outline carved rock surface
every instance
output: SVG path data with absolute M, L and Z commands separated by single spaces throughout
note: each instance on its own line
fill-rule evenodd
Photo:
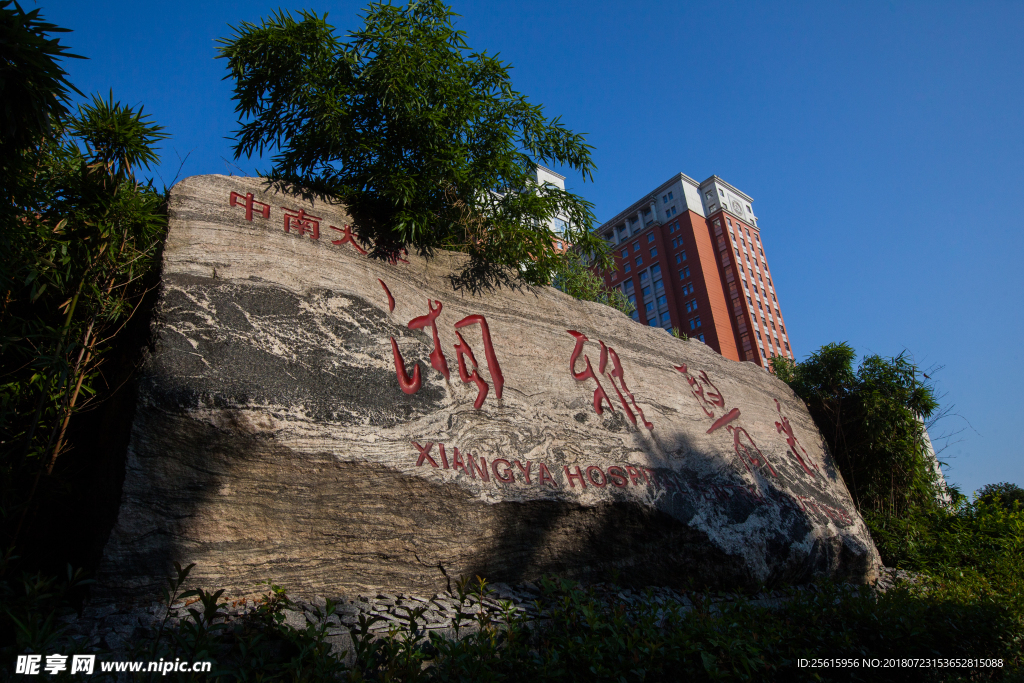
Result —
M 174 562 L 192 563 L 198 586 L 226 588 L 231 595 L 256 595 L 267 578 L 300 596 L 382 590 L 441 591 L 462 575 L 516 584 L 552 572 L 575 579 L 684 587 L 732 588 L 800 581 L 822 574 L 859 583 L 877 578 L 879 556 L 808 413 L 786 385 L 752 364 L 728 361 L 706 346 L 640 325 L 608 307 L 573 299 L 551 288 L 476 296 L 452 290 L 447 277 L 461 256 L 447 253 L 390 264 L 368 258 L 348 236 L 345 210 L 269 190 L 259 179 L 201 175 L 181 182 L 172 190 L 162 286 L 130 440 L 120 512 L 98 573 L 100 592 L 140 598 L 155 594 Z

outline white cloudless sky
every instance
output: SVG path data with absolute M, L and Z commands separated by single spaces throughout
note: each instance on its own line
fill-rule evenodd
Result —
M 1000 480 L 1024 485 L 1024 451 L 1016 429 L 1024 419 L 1021 355 L 1024 309 L 1017 296 L 1024 244 L 1024 4 L 1017 2 L 649 2 L 452 1 L 472 48 L 498 54 L 512 65 L 513 86 L 577 133 L 585 133 L 598 168 L 593 183 L 569 176 L 568 186 L 594 203 L 599 222 L 610 217 L 680 171 L 700 181 L 715 173 L 751 196 L 794 350 L 798 360 L 829 342 L 847 341 L 862 354 L 908 354 L 931 375 L 952 415 L 932 428 L 949 480 L 967 492 Z M 214 173 L 252 174 L 258 163 L 233 159 L 230 137 L 237 124 L 224 61 L 216 59 L 216 42 L 241 21 L 257 22 L 282 4 L 262 1 L 23 1 L 25 9 L 40 8 L 47 20 L 74 31 L 61 40 L 89 60 L 66 61 L 71 80 L 86 94 L 101 93 L 144 109 L 172 135 L 154 172 L 158 187 L 189 175 Z M 360 26 L 364 1 L 284 5 L 326 13 L 341 35 Z

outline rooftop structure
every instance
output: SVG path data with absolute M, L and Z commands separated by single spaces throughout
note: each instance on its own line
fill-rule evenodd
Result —
M 641 323 L 670 330 L 677 329 L 705 343 L 732 360 L 753 362 L 767 369 L 770 358 L 777 355 L 793 359 L 793 355 L 750 196 L 715 175 L 699 183 L 681 172 L 664 182 L 596 229 L 615 251 L 618 269 L 603 274 L 607 285 L 621 290 L 637 308 L 632 317 Z

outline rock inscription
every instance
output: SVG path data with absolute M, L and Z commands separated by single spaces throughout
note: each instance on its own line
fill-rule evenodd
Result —
M 596 582 L 612 575 L 641 584 L 727 588 L 802 581 L 823 573 L 843 580 L 870 581 L 877 576 L 879 556 L 809 415 L 788 387 L 752 364 L 728 361 L 697 341 L 683 341 L 638 324 L 606 306 L 577 301 L 551 288 L 475 296 L 451 290 L 448 279 L 461 256 L 445 252 L 428 261 L 410 253 L 390 264 L 368 258 L 342 206 L 310 203 L 269 189 L 258 179 L 200 175 L 174 187 L 152 347 L 144 367 L 128 453 L 120 514 L 104 553 L 98 579 L 103 592 L 143 597 L 157 590 L 172 561 L 198 564 L 192 576 L 238 595 L 258 593 L 258 582 L 270 579 L 300 595 L 375 590 L 439 590 L 462 574 L 510 583 L 532 580 L 547 572 Z

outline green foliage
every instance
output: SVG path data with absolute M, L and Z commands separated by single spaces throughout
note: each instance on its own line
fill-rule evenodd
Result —
M 553 220 L 565 221 L 564 238 L 585 253 L 595 253 L 601 268 L 612 264 L 606 244 L 590 230 L 594 219 L 590 202 L 551 185 L 538 186 L 534 177 L 537 163 L 564 164 L 590 178 L 595 168 L 585 141 L 512 89 L 508 66 L 485 52 L 472 52 L 452 22 L 456 15 L 439 0 L 420 0 L 404 8 L 374 3 L 367 8 L 364 27 L 342 43 L 324 17 L 303 11 L 298 21 L 282 10 L 258 25 L 243 22 L 232 37 L 221 41 L 220 56 L 227 59 L 240 125 L 235 150 L 236 157 L 277 150 L 266 178 L 312 197 L 344 203 L 354 219 L 354 230 L 362 242 L 372 244 L 372 256 L 393 260 L 407 247 L 427 256 L 440 249 L 464 252 L 471 258 L 452 284 L 474 290 L 500 285 L 548 285 L 562 260 L 554 245 Z
M 997 495 L 989 499 L 977 498 L 973 502 L 965 501 L 949 509 L 916 510 L 900 518 L 868 513 L 865 517 L 877 546 L 887 564 L 918 571 L 926 571 L 938 577 L 958 578 L 968 571 L 991 582 L 1010 581 L 999 592 L 1024 594 L 1024 579 L 1019 577 L 1019 568 L 1024 565 L 1024 510 L 1017 501 L 1007 505 Z
M 133 178 L 135 170 L 141 167 L 148 168 L 159 159 L 154 145 L 170 136 L 162 132 L 163 127 L 153 124 L 140 106 L 138 111 L 113 101 L 112 90 L 106 100 L 94 95 L 91 105 L 79 108 L 79 115 L 68 120 L 68 133 L 85 146 L 85 158 L 89 164 L 100 164 L 105 169 L 107 176 L 115 182 Z
M 569 250 L 557 267 L 552 285 L 561 291 L 579 300 L 593 301 L 613 307 L 629 317 L 636 308 L 622 292 L 617 289 L 606 287 L 603 279 L 594 273 L 586 259 L 577 250 Z
M 54 59 L 68 54 L 44 33 L 63 30 L 38 21 L 37 11 L 11 21 L 21 11 L 2 4 L 0 12 L 9 40 L 23 47 L 20 64 L 24 71 L 11 81 L 31 84 L 35 115 L 5 113 L 7 124 L 21 127 L 28 144 L 14 153 L 5 146 L 5 170 L 22 164 L 17 184 L 5 187 L 11 200 L 0 214 L 4 248 L 0 258 L 0 514 L 0 537 L 5 545 L 14 543 L 29 516 L 29 509 L 41 478 L 50 475 L 58 458 L 69 446 L 66 439 L 71 416 L 96 404 L 108 387 L 101 368 L 105 355 L 148 291 L 166 226 L 163 195 L 135 178 L 136 169 L 157 160 L 154 144 L 168 136 L 141 111 L 98 97 L 80 106 L 72 116 L 63 105 L 70 87 Z M 42 112 L 49 116 L 47 126 L 37 125 Z M 6 106 L 13 105 L 4 82 Z M 33 58 L 26 56 L 33 48 L 39 53 Z
M 978 499 L 987 503 L 998 503 L 1010 509 L 1016 504 L 1024 507 L 1024 489 L 1014 483 L 1002 482 L 1001 483 L 991 484 L 983 486 L 978 492 Z
M 21 153 L 52 135 L 52 122 L 68 113 L 67 106 L 71 91 L 82 95 L 66 78 L 66 73 L 58 62 L 63 58 L 82 58 L 68 52 L 66 47 L 49 34 L 69 32 L 68 30 L 43 21 L 38 8 L 26 13 L 14 0 L 0 0 L 0 92 L 3 102 L 0 108 L 0 159 L 3 165 L 3 181 L 11 180 L 12 171 L 21 170 Z
M 863 358 L 859 367 L 854 371 L 855 351 L 847 343 L 827 344 L 799 364 L 777 356 L 772 361 L 773 371 L 803 399 L 820 430 L 859 509 L 899 516 L 914 507 L 931 508 L 935 506 L 938 483 L 928 456 L 923 422 L 938 406 L 933 390 L 920 376 L 920 371 L 902 354 L 893 358 L 871 355 Z
M 65 629 L 56 622 L 59 615 L 68 613 L 73 594 L 82 587 L 91 584 L 91 580 L 84 579 L 83 572 L 67 567 L 66 576 L 62 578 L 46 576 L 37 572 L 31 573 L 19 567 L 19 558 L 8 551 L 0 556 L 0 657 L 13 662 L 15 654 L 24 652 L 43 653 L 54 653 L 63 643 L 61 637 Z
M 283 590 L 274 586 L 258 608 L 236 622 L 225 624 L 218 592 L 179 591 L 190 568 L 179 568 L 164 601 L 168 606 L 189 595 L 194 603 L 180 625 L 160 632 L 134 655 L 141 659 L 214 659 L 218 670 L 208 677 L 178 675 L 178 680 L 406 681 L 411 682 L 472 681 L 569 681 L 860 680 L 998 680 L 1021 673 L 1022 658 L 1020 596 L 1008 605 L 1001 596 L 985 596 L 966 580 L 940 582 L 922 577 L 922 587 L 898 586 L 881 595 L 867 588 L 820 583 L 813 590 L 790 591 L 770 605 L 741 598 L 727 602 L 709 593 L 689 592 L 692 608 L 645 593 L 611 604 L 598 599 L 593 590 L 571 581 L 550 577 L 540 581 L 543 594 L 536 604 L 545 620 L 531 624 L 507 602 L 499 619 L 461 611 L 452 619 L 451 637 L 422 627 L 423 608 L 410 611 L 405 625 L 395 625 L 384 633 L 370 630 L 380 617 L 362 617 L 352 633 L 353 653 L 346 664 L 331 656 L 326 623 L 335 605 L 318 612 L 319 622 L 298 630 L 285 625 L 281 610 L 294 607 Z M 1002 668 L 976 666 L 966 669 L 865 668 L 863 659 L 926 658 L 1001 658 Z M 478 577 L 474 583 L 464 578 L 457 584 L 458 602 L 466 605 L 469 595 L 483 601 L 491 593 L 486 581 Z M 797 666 L 800 659 L 843 658 L 857 661 L 857 667 L 813 670 Z
M 183 567 L 175 562 L 175 576 L 170 577 L 163 594 L 164 616 L 154 635 L 135 644 L 131 659 L 154 661 L 212 661 L 216 668 L 208 674 L 176 673 L 148 673 L 136 676 L 135 680 L 160 681 L 173 680 L 268 681 L 337 681 L 345 667 L 331 652 L 326 617 L 334 612 L 335 604 L 328 600 L 323 611 L 318 611 L 319 626 L 309 625 L 304 629 L 295 629 L 285 625 L 284 609 L 298 609 L 280 587 L 268 583 L 268 592 L 258 604 L 242 618 L 229 623 L 225 620 L 227 603 L 222 601 L 223 589 L 210 592 L 203 589 L 182 590 L 194 565 Z M 177 623 L 171 617 L 171 608 L 183 603 L 186 607 L 184 617 Z

